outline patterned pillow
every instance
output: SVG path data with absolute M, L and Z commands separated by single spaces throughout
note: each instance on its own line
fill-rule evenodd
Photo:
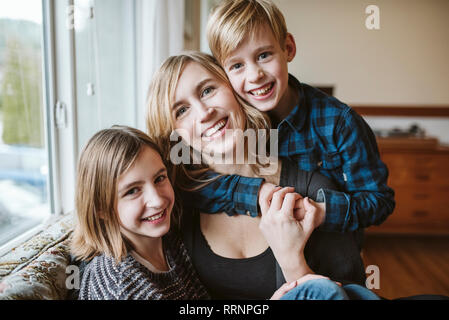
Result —
M 65 299 L 68 291 L 65 284 L 66 278 L 66 268 L 70 263 L 70 257 L 69 240 L 73 227 L 73 215 L 69 214 L 57 218 L 49 223 L 45 229 L 41 232 L 0 258 L 0 299 Z
M 21 270 L 10 275 L 4 278 L 2 282 L 3 292 L 0 293 L 0 299 L 17 300 L 31 299 L 61 300 L 66 298 L 68 291 L 66 284 L 66 266 L 70 263 L 69 244 L 69 239 L 66 240 L 47 250 Z

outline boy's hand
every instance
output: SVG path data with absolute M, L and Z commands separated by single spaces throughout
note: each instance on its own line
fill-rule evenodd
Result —
M 272 199 L 273 195 L 276 191 L 278 191 L 283 188 L 267 182 L 263 182 L 259 191 L 258 200 L 261 215 L 264 215 L 268 210 L 271 204 Z M 298 210 L 301 204 L 297 201 L 295 205 L 295 210 L 296 210 L 298 206 Z M 302 199 L 302 196 L 298 194 L 298 198 Z
M 296 201 L 293 214 L 296 220 L 301 221 L 307 213 L 311 211 L 311 210 L 315 210 L 315 217 L 314 228 L 318 227 L 324 222 L 326 214 L 326 207 L 325 203 L 318 203 L 307 197 L 308 198 L 301 198 Z

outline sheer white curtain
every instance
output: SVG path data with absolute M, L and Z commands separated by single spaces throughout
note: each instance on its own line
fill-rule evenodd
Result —
M 165 59 L 172 55 L 180 54 L 184 47 L 184 22 L 185 0 L 136 0 L 136 24 L 137 28 L 136 32 L 137 52 L 137 95 L 138 93 L 137 127 L 142 130 L 146 131 L 145 122 L 145 117 L 146 111 L 145 104 L 147 92 L 153 74 Z

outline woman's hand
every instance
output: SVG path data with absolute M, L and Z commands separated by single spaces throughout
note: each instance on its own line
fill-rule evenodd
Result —
M 323 279 L 329 279 L 328 277 L 311 273 L 309 273 L 300 278 L 289 283 L 287 282 L 282 285 L 278 290 L 276 290 L 270 300 L 278 300 L 288 292 L 294 288 L 310 280 Z M 342 286 L 343 285 L 339 282 L 335 282 L 338 286 Z
M 282 285 L 278 290 L 276 290 L 270 300 L 278 300 L 288 292 L 294 288 L 310 280 L 325 279 L 329 279 L 328 277 L 311 273 L 307 274 L 300 278 L 289 283 L 287 282 Z M 339 286 L 342 286 L 342 284 L 338 282 L 334 282 Z
M 304 248 L 307 241 L 314 229 L 316 209 L 307 199 L 304 203 L 306 213 L 301 221 L 296 220 L 293 215 L 296 201 L 302 197 L 298 194 L 293 192 L 294 188 L 288 187 L 283 189 L 278 188 L 274 190 L 271 202 L 266 202 L 261 204 L 261 211 L 265 212 L 262 216 L 259 227 L 264 236 L 271 248 L 282 270 L 287 281 L 292 281 L 301 277 L 306 274 L 311 272 L 306 263 L 304 257 Z

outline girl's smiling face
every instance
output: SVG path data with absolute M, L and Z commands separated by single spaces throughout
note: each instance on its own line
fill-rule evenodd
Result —
M 234 135 L 232 130 L 239 129 L 243 130 L 244 124 L 244 117 L 242 109 L 235 96 L 230 85 L 224 82 L 197 62 L 190 61 L 185 66 L 179 78 L 175 93 L 175 97 L 171 112 L 175 129 L 184 140 L 188 144 L 198 151 L 202 151 L 207 161 L 207 154 L 215 153 L 226 154 L 230 152 L 234 149 L 235 143 Z
M 135 245 L 142 243 L 147 239 L 152 238 L 158 238 L 167 233 L 170 227 L 170 219 L 175 199 L 174 192 L 167 175 L 167 171 L 158 152 L 147 146 L 143 146 L 139 154 L 130 168 L 123 173 L 118 179 L 117 210 L 119 218 L 121 232 Z

